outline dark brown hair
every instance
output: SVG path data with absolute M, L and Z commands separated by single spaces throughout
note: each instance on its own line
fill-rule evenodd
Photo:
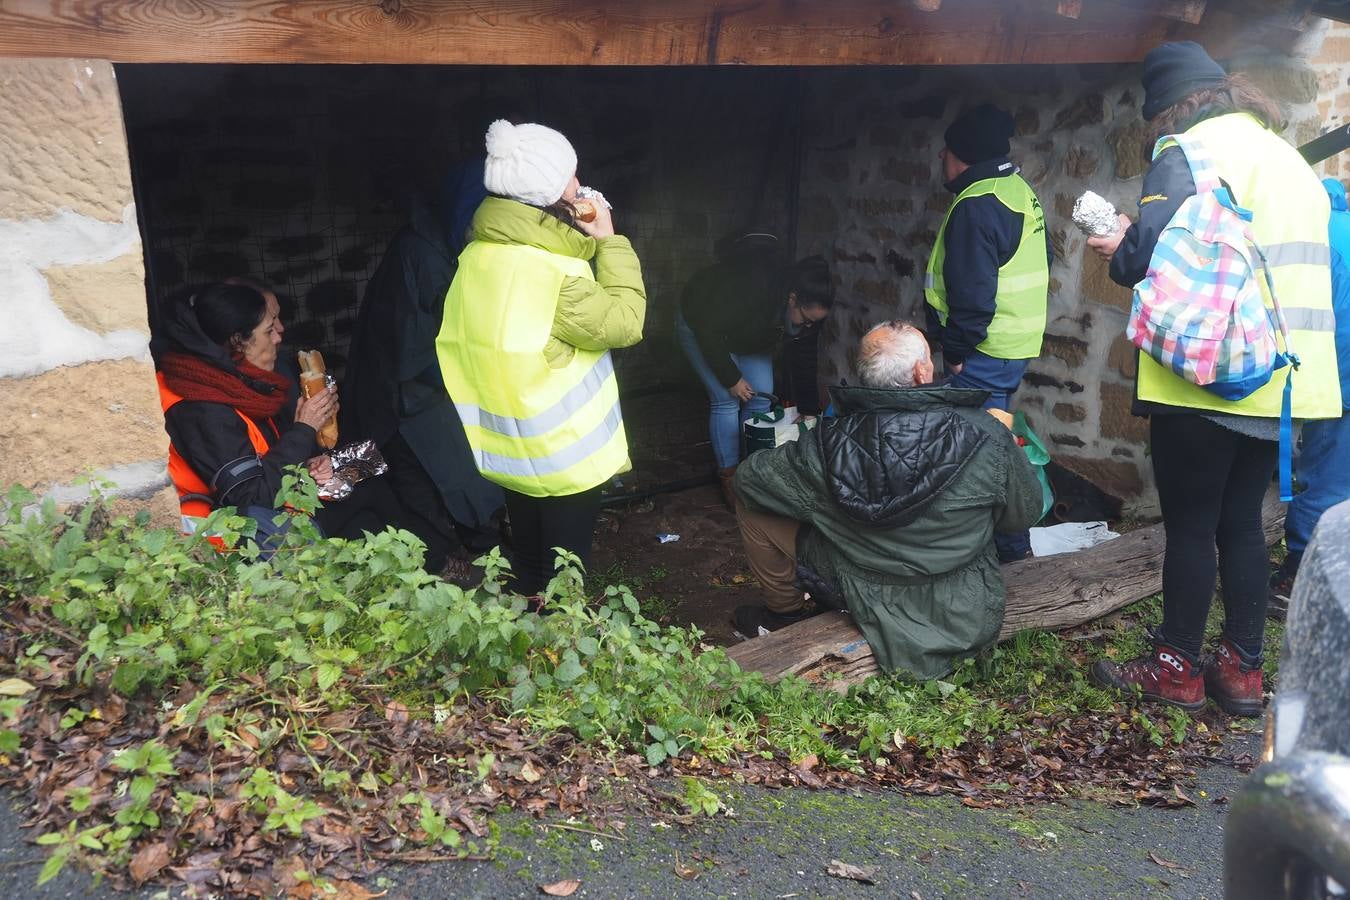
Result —
M 545 217 L 551 216 L 569 226 L 576 227 L 577 213 L 575 206 L 569 201 L 560 197 L 556 202 L 542 208 L 541 223 L 545 221 Z
M 1283 111 L 1246 77 L 1240 74 L 1229 74 L 1221 85 L 1192 92 L 1148 121 L 1148 129 L 1142 151 L 1146 161 L 1151 161 L 1154 146 L 1161 137 L 1182 132 L 1196 123 L 1197 116 L 1204 113 L 1207 117 L 1245 111 L 1252 115 L 1266 128 L 1277 131 L 1282 130 L 1288 124 Z

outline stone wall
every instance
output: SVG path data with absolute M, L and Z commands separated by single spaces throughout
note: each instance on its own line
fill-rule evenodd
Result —
M 937 155 L 944 125 L 967 104 L 993 99 L 1016 113 L 1015 156 L 1042 197 L 1056 254 L 1045 354 L 1032 366 L 1018 401 L 1061 460 L 1116 491 L 1149 500 L 1144 423 L 1128 415 L 1133 356 L 1121 335 L 1130 295 L 1110 282 L 1067 218 L 1074 198 L 1088 187 L 1133 210 L 1143 169 L 1136 66 L 806 70 L 490 70 L 372 67 L 123 67 L 139 188 L 146 194 L 153 276 L 160 295 L 192 282 L 242 271 L 279 281 L 292 317 L 290 336 L 342 356 L 357 298 L 411 197 L 467 145 L 464 122 L 498 96 L 519 115 L 542 118 L 568 130 L 581 152 L 584 177 L 611 193 L 644 261 L 653 302 L 648 346 L 630 354 L 630 373 L 653 378 L 688 378 L 669 340 L 669 319 L 685 277 L 709 259 L 713 238 L 752 218 L 786 230 L 798 218 L 798 253 L 824 252 L 835 267 L 841 301 L 827 327 L 821 374 L 830 381 L 851 373 L 850 349 L 865 328 L 882 318 L 922 319 L 921 274 L 948 196 L 940 186 Z M 165 438 L 145 348 L 149 327 L 129 159 L 114 69 L 104 61 L 0 61 L 0 287 L 0 400 L 12 414 L 12 426 L 0 432 L 0 485 L 19 481 L 69 498 L 73 479 L 92 468 L 108 472 L 133 492 L 162 485 Z M 1339 25 L 1304 42 L 1311 62 L 1253 54 L 1234 61 L 1288 104 L 1299 141 L 1350 118 L 1350 28 Z M 1350 176 L 1350 161 L 1328 161 L 1327 174 Z
M 626 388 L 683 374 L 683 360 L 670 339 L 679 289 L 692 271 L 710 262 L 714 239 L 742 223 L 758 220 L 780 229 L 789 226 L 792 145 L 781 132 L 796 123 L 792 72 L 759 69 L 654 69 L 640 70 L 354 66 L 207 66 L 119 66 L 133 159 L 141 189 L 153 288 L 163 298 L 186 286 L 240 273 L 277 284 L 290 345 L 319 348 L 340 376 L 365 285 L 412 204 L 429 198 L 450 166 L 482 154 L 485 125 L 494 116 L 545 122 L 565 132 L 578 149 L 581 179 L 603 190 L 616 205 L 615 223 L 633 242 L 643 265 L 650 302 L 646 343 L 617 355 Z
M 1013 112 L 1018 125 L 1012 155 L 1041 198 L 1054 251 L 1046 338 L 1041 357 L 1032 363 L 1016 401 L 1059 461 L 1127 499 L 1140 515 L 1156 512 L 1147 457 L 1147 422 L 1130 414 L 1136 354 L 1122 336 L 1132 294 L 1109 281 L 1106 265 L 1090 252 L 1070 217 L 1074 199 L 1091 188 L 1126 212 L 1135 212 L 1145 165 L 1138 66 L 979 67 L 835 71 L 828 78 L 808 80 L 805 118 L 810 124 L 802 168 L 800 250 L 825 254 L 834 264 L 840 300 L 824 334 L 822 376 L 831 381 L 852 375 L 851 354 L 861 333 L 880 320 L 898 317 L 923 324 L 923 273 L 940 221 L 952 198 L 942 187 L 939 157 L 944 127 L 964 108 L 989 100 Z M 1289 138 L 1301 142 L 1317 134 L 1319 74 L 1304 60 L 1253 52 L 1229 62 L 1270 91 L 1290 112 Z M 1321 85 L 1329 86 L 1334 65 L 1326 63 Z M 1315 49 L 1320 30 L 1307 41 Z
M 8 414 L 8 426 L 0 431 L 0 487 L 19 482 L 70 500 L 80 492 L 71 482 L 92 469 L 112 478 L 123 492 L 147 494 L 165 486 L 163 456 L 166 443 L 148 354 L 143 266 L 120 102 L 112 65 L 99 60 L 0 60 L 0 204 L 0 406 Z
M 1317 75 L 1318 94 L 1317 99 L 1317 117 L 1325 130 L 1350 124 L 1350 24 L 1333 23 L 1326 32 L 1325 39 L 1312 58 L 1312 66 Z M 1350 182 L 1350 151 L 1327 160 L 1318 170 L 1325 176 L 1336 177 Z

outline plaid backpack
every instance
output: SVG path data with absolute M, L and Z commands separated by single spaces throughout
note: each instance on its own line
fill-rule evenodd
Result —
M 1178 146 L 1185 155 L 1197 192 L 1185 200 L 1159 236 L 1146 276 L 1135 287 L 1126 336 L 1141 350 L 1180 377 L 1228 400 L 1240 400 L 1267 384 L 1276 371 L 1287 366 L 1296 371 L 1300 362 L 1289 346 L 1289 334 L 1264 253 L 1250 232 L 1251 212 L 1236 205 L 1228 187 L 1222 183 L 1203 144 L 1185 135 L 1163 136 L 1154 147 L 1153 159 L 1170 146 Z M 1292 379 L 1287 379 L 1284 391 L 1281 436 L 1281 481 L 1284 494 L 1290 444 Z M 1273 307 L 1266 307 L 1263 294 L 1269 294 Z
M 1199 142 L 1182 134 L 1160 138 L 1154 150 L 1154 159 L 1169 146 L 1176 145 L 1183 151 L 1196 186 L 1196 194 L 1186 199 L 1160 235 L 1145 278 L 1136 286 L 1126 336 L 1140 349 L 1180 377 L 1229 400 L 1241 400 L 1266 384 L 1275 371 L 1296 360 L 1288 346 L 1288 333 L 1262 249 L 1255 243 L 1250 230 L 1251 213 L 1236 205 L 1228 188 L 1222 184 L 1207 152 Z M 1272 298 L 1274 310 L 1268 309 L 1263 299 L 1262 285 Z

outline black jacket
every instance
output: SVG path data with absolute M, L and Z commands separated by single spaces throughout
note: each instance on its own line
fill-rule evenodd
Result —
M 313 427 L 293 421 L 298 392 L 298 379 L 291 354 L 279 348 L 276 371 L 288 376 L 291 386 L 285 403 L 275 418 L 254 420 L 270 446 L 268 452 L 259 458 L 248 435 L 247 427 L 232 406 L 211 402 L 182 400 L 165 413 L 165 427 L 176 450 L 211 489 L 215 506 L 273 508 L 286 466 L 302 464 L 321 452 Z M 231 372 L 235 369 L 227 354 L 172 311 L 167 315 L 163 333 L 151 346 L 156 355 L 171 351 L 189 354 Z
M 479 475 L 453 402 L 444 387 L 434 343 L 441 327 L 444 301 L 466 237 L 452 234 L 461 213 L 453 177 L 438 204 L 415 208 L 409 223 L 395 235 L 367 286 L 357 319 L 342 387 L 341 431 L 344 441 L 370 439 L 381 445 L 401 434 L 435 485 L 452 520 L 472 528 L 483 526 L 504 501 L 501 489 Z M 481 174 L 482 162 L 466 164 Z
M 945 250 L 943 277 L 947 292 L 948 314 L 946 326 L 940 325 L 934 308 L 926 306 L 929 334 L 937 336 L 942 345 L 944 362 L 949 365 L 961 364 L 986 338 L 988 327 L 994 316 L 999 268 L 1010 260 L 1020 245 L 1023 226 L 1023 214 L 1011 210 L 991 194 L 964 199 L 950 212 L 943 238 Z M 973 165 L 944 187 L 955 196 L 977 181 L 1016 174 L 1018 170 L 1005 156 Z M 1053 262 L 1053 253 L 1047 232 L 1046 239 L 1047 258 Z
M 1125 287 L 1132 288 L 1145 277 L 1154 250 L 1161 233 L 1185 200 L 1197 192 L 1185 156 L 1179 148 L 1171 147 L 1157 157 L 1144 175 L 1138 220 L 1128 228 L 1110 263 L 1109 274 L 1113 281 Z
M 780 255 L 769 250 L 753 250 L 729 257 L 694 274 L 681 294 L 681 312 L 698 342 L 702 355 L 721 384 L 729 388 L 742 378 L 730 354 L 776 354 L 779 358 L 776 390 L 787 400 L 795 402 L 800 413 L 814 416 L 820 412 L 820 398 L 816 383 L 818 327 L 808 323 L 794 334 L 789 333 L 786 318 L 789 289 Z

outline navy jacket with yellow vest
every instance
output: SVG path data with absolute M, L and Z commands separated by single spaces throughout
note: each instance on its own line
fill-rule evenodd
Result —
M 1239 205 L 1253 211 L 1252 233 L 1267 255 L 1279 301 L 1291 331 L 1290 344 L 1302 363 L 1293 377 L 1293 416 L 1308 419 L 1339 417 L 1341 411 L 1332 302 L 1327 225 L 1330 213 L 1328 197 L 1318 178 L 1294 148 L 1245 112 L 1204 117 L 1184 133 L 1202 142 Z M 1195 185 L 1181 149 L 1171 146 L 1157 156 L 1144 178 L 1138 220 L 1127 231 L 1111 261 L 1110 274 L 1115 282 L 1131 288 L 1145 277 L 1158 237 L 1186 198 L 1195 194 Z M 1264 388 L 1239 401 L 1228 401 L 1187 382 L 1140 353 L 1134 412 L 1141 415 L 1194 410 L 1271 418 L 1279 417 L 1285 377 L 1278 372 Z
M 1045 324 L 1049 265 L 1053 255 L 1039 202 L 1012 162 L 1003 156 L 973 165 L 944 187 L 956 197 L 943 220 L 929 264 L 925 285 L 928 331 L 940 339 L 946 364 L 960 364 L 975 351 L 1006 360 L 1038 357 Z
M 596 487 L 630 466 L 611 351 L 641 341 L 646 301 L 639 262 L 627 238 L 617 235 L 596 240 L 529 205 L 489 196 L 474 215 L 471 241 L 462 254 L 448 293 L 436 348 L 446 388 L 455 403 L 476 464 L 486 479 L 527 496 L 565 496 Z

